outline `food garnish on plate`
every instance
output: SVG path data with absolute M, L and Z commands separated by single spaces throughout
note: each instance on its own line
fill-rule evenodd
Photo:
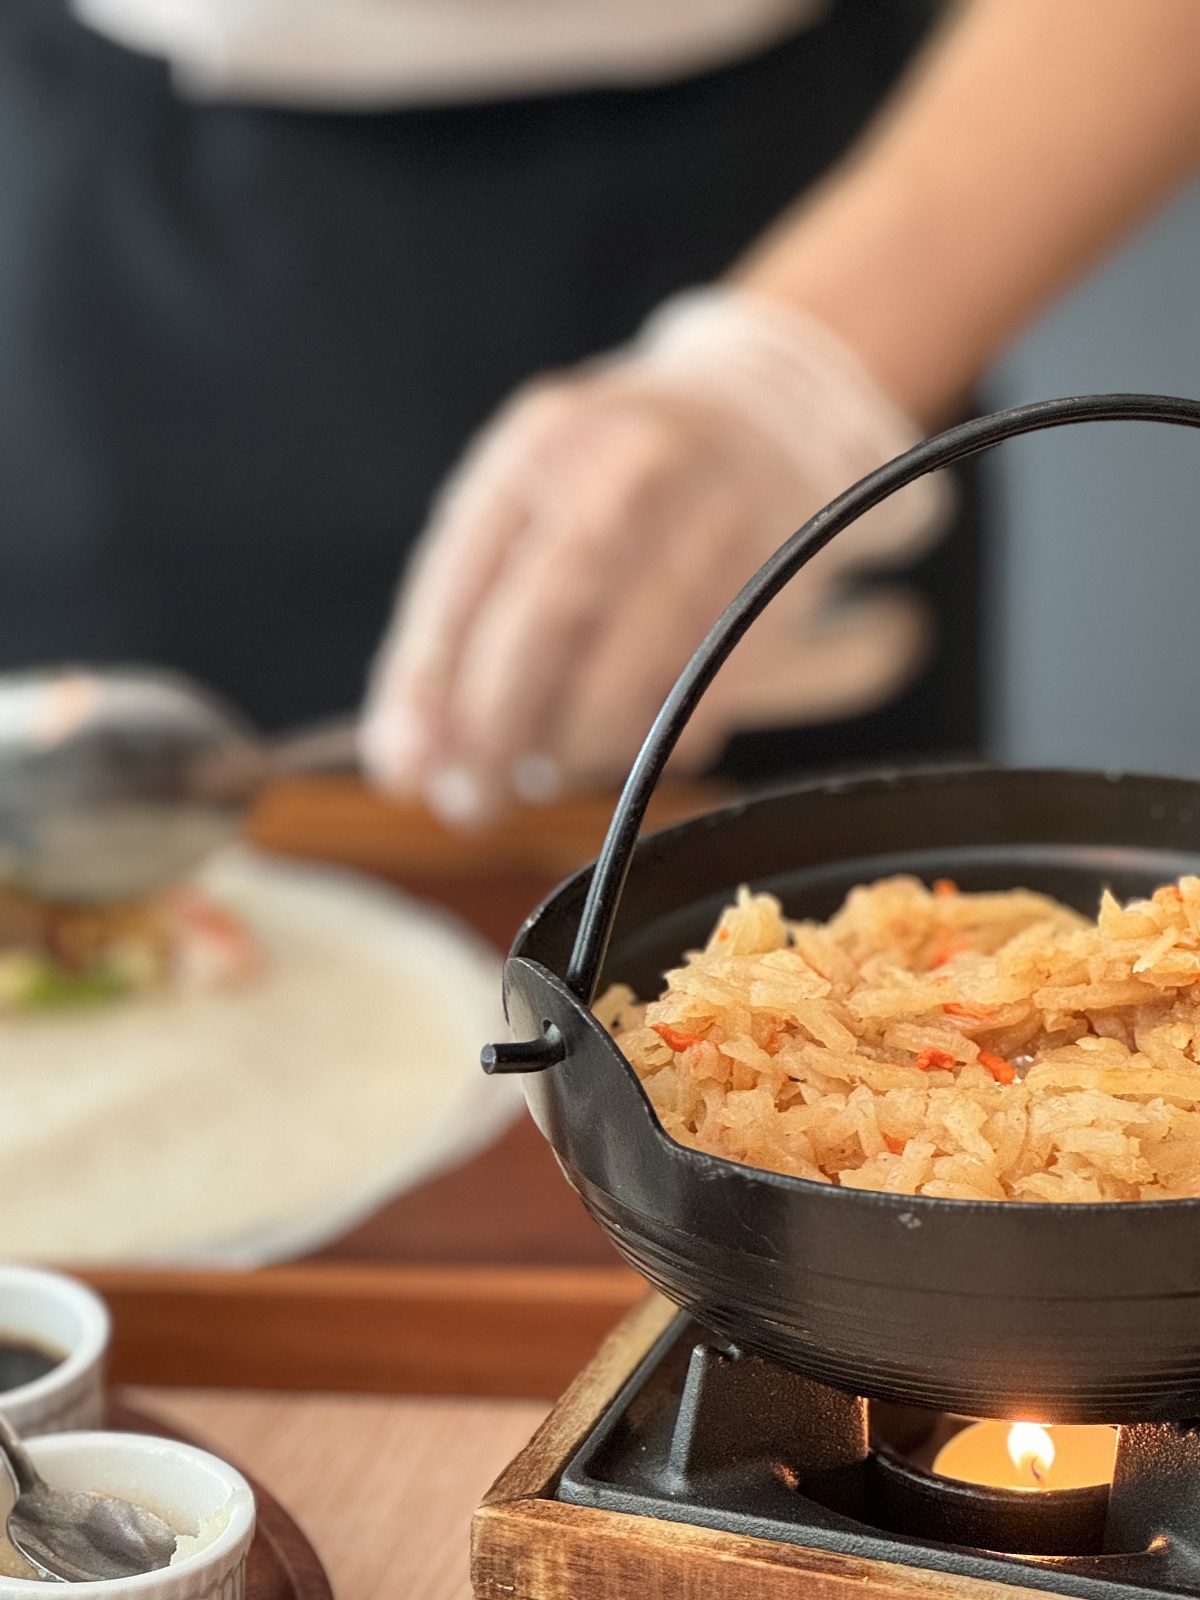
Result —
M 668 1134 L 685 1145 L 739 1162 L 826 1183 L 955 1199 L 1090 1202 L 1200 1196 L 1200 877 L 1185 877 L 1123 907 L 1106 891 L 1095 921 L 1030 890 L 967 894 L 945 879 L 928 887 L 913 877 L 894 877 L 854 889 L 828 923 L 787 921 L 776 898 L 743 890 L 720 918 L 706 947 L 667 975 L 663 995 L 643 1005 L 625 985 L 614 985 L 596 1002 L 596 1016 L 615 1034 Z
M 217 987 L 249 978 L 262 969 L 263 957 L 257 941 L 241 921 L 193 884 L 180 884 L 144 900 L 110 905 L 48 903 L 10 886 L 0 886 L 0 1014 L 37 1012 L 106 1002 L 158 990 Z

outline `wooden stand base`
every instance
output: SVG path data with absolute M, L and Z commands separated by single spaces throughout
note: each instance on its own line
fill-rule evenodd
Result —
M 651 1294 L 625 1317 L 562 1398 L 537 1434 L 495 1483 L 474 1516 L 472 1532 L 472 1575 L 476 1600 L 691 1600 L 882 1600 L 1044 1600 L 1045 1591 L 848 1556 L 696 1526 L 563 1503 L 553 1498 L 553 1487 L 563 1467 L 674 1316 L 675 1307 Z

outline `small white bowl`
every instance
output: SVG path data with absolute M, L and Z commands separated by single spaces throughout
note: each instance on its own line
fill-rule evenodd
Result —
M 108 1491 L 148 1508 L 183 1534 L 196 1535 L 209 1519 L 224 1514 L 224 1527 L 204 1546 L 167 1568 L 122 1579 L 70 1584 L 60 1591 L 78 1600 L 210 1600 L 242 1600 L 246 1560 L 255 1527 L 253 1491 L 240 1473 L 210 1453 L 177 1441 L 145 1435 L 110 1432 L 56 1433 L 27 1441 L 29 1453 L 47 1482 L 55 1488 Z M 45 1600 L 47 1589 L 43 1580 L 0 1575 L 0 1600 Z M 0 1531 L 11 1507 L 14 1493 L 5 1473 L 0 1473 Z
M 64 1352 L 65 1358 L 39 1378 L 0 1393 L 0 1409 L 20 1435 L 99 1426 L 104 1416 L 104 1363 L 110 1336 L 110 1319 L 103 1301 L 83 1284 L 59 1274 L 25 1266 L 0 1264 L 0 1338 L 26 1339 Z

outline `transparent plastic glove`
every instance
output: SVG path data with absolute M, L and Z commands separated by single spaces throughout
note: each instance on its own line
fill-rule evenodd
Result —
M 916 441 L 918 431 L 885 398 L 855 356 L 823 326 L 799 311 L 732 289 L 711 289 L 668 301 L 627 350 L 519 392 L 479 437 L 439 498 L 373 671 L 362 748 L 368 768 L 386 788 L 424 795 L 449 822 L 480 822 L 513 797 L 547 799 L 567 785 L 623 775 L 668 690 L 703 635 L 745 580 L 792 531 L 842 489 Z M 848 576 L 909 560 L 939 532 L 947 497 L 944 485 L 928 478 L 895 496 L 834 540 L 775 601 L 723 669 L 678 747 L 677 765 L 694 769 L 709 763 L 736 730 L 826 720 L 867 710 L 895 694 L 921 659 L 928 628 L 918 601 L 897 587 L 850 599 Z

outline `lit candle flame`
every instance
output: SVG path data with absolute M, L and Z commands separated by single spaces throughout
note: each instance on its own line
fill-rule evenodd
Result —
M 1007 1440 L 1008 1453 L 1019 1474 L 1029 1472 L 1036 1484 L 1041 1485 L 1055 1458 L 1055 1447 L 1048 1431 L 1042 1426 L 1027 1422 L 1017 1422 L 1010 1428 Z

